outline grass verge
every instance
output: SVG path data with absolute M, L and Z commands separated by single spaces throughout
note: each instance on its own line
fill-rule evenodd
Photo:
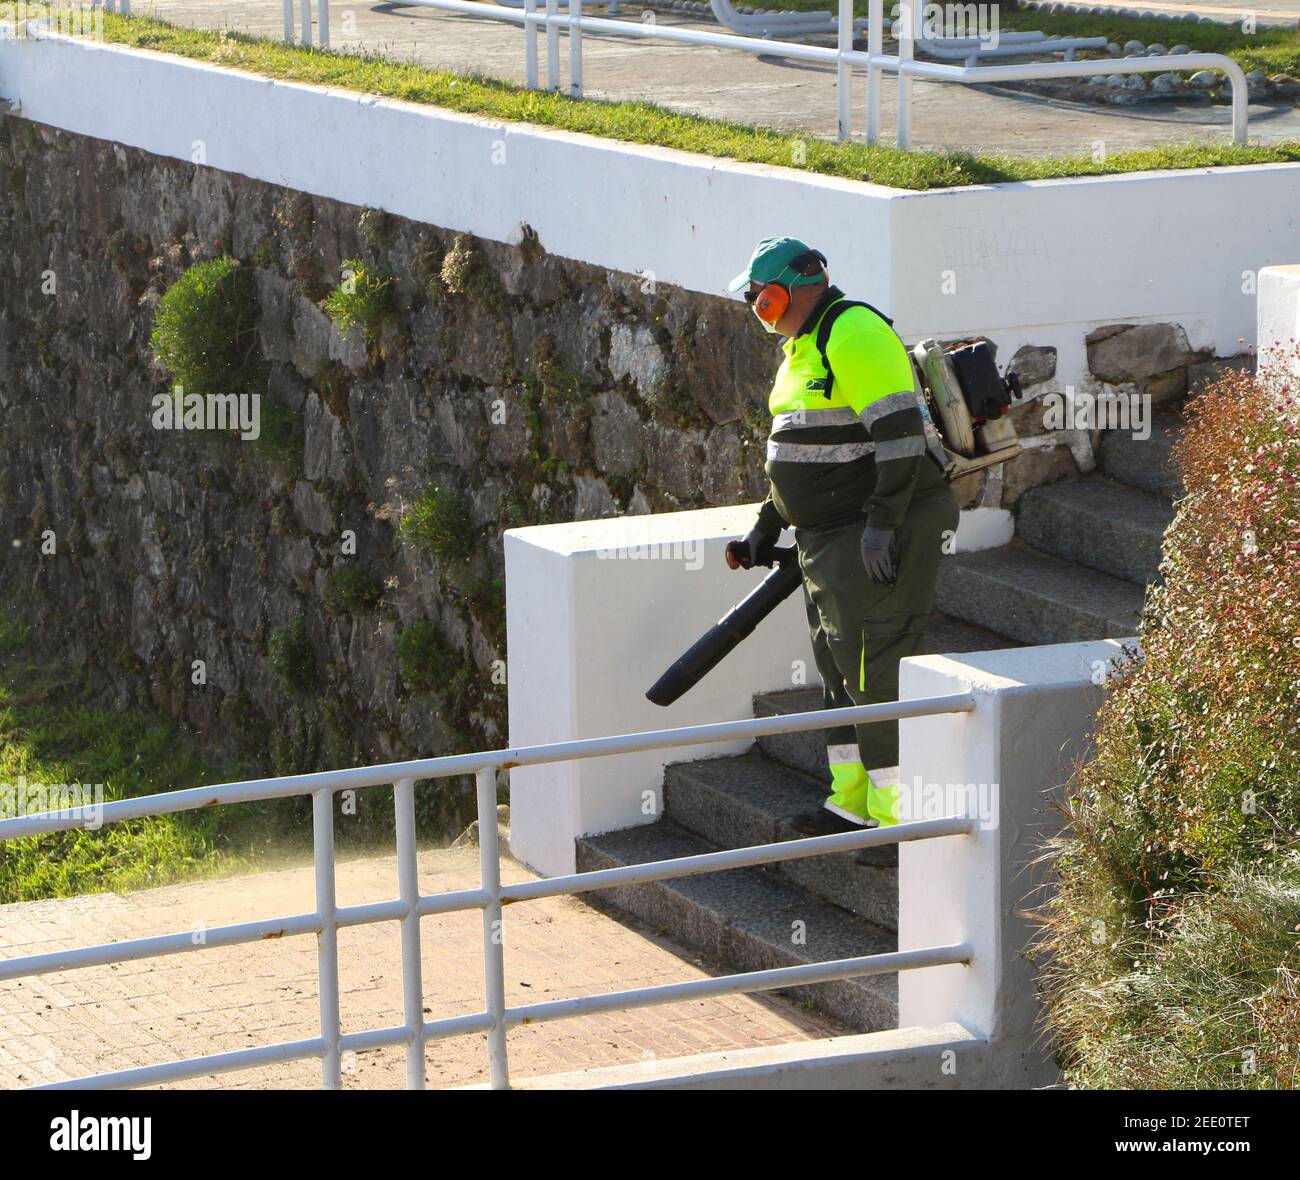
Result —
M 135 713 L 110 710 L 93 704 L 83 671 L 66 663 L 45 661 L 35 648 L 30 630 L 11 616 L 0 614 L 0 804 L 6 817 L 16 810 L 44 810 L 44 804 L 21 805 L 21 798 L 38 786 L 79 785 L 94 794 L 100 784 L 103 802 L 240 778 L 235 768 L 212 763 L 175 727 Z M 94 892 L 136 889 L 250 867 L 262 841 L 259 806 L 213 808 L 0 843 L 0 904 Z
M 114 43 L 181 56 L 285 80 L 342 88 L 501 120 L 587 133 L 619 141 L 664 146 L 716 157 L 783 166 L 910 190 L 923 190 L 1008 181 L 1115 174 L 1146 170 L 1300 161 L 1300 140 L 1262 147 L 1238 147 L 1225 143 L 1179 145 L 1116 154 L 1100 161 L 1087 156 L 1026 159 L 1005 155 L 906 150 L 858 143 L 840 143 L 673 112 L 648 103 L 600 101 L 534 91 L 497 80 L 388 61 L 374 56 L 310 50 L 244 34 L 180 28 L 150 18 L 104 15 L 105 39 Z

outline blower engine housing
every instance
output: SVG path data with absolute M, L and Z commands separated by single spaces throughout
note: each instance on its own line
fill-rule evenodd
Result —
M 918 395 L 938 431 L 944 474 L 949 480 L 1013 458 L 1024 452 L 1008 414 L 1014 400 L 1020 396 L 1021 388 L 1016 373 L 999 376 L 988 341 L 978 341 L 947 347 L 932 339 L 925 339 L 911 350 Z M 940 458 L 931 439 L 931 452 Z

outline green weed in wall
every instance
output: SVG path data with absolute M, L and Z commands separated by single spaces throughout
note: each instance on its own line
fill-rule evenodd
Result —
M 301 615 L 290 623 L 276 630 L 269 641 L 269 663 L 278 680 L 287 691 L 295 693 L 307 693 L 318 685 L 318 674 L 305 620 Z
M 412 508 L 401 520 L 400 531 L 402 538 L 444 562 L 468 559 L 475 539 L 466 500 L 454 491 L 433 484 L 421 490 Z
M 259 356 L 257 327 L 259 316 L 255 281 L 252 272 L 230 257 L 220 257 L 191 266 L 162 295 L 155 314 L 151 346 L 174 380 L 188 391 L 203 394 L 237 392 L 249 387 L 257 376 Z
M 422 693 L 431 692 L 446 695 L 452 686 L 457 666 L 455 659 L 433 624 L 424 620 L 405 627 L 398 636 L 397 651 L 399 668 L 403 683 L 413 691 Z
M 331 572 L 327 584 L 327 600 L 330 607 L 338 613 L 359 614 L 371 610 L 379 604 L 383 596 L 383 583 L 370 561 L 358 560 L 346 564 Z
M 327 296 L 324 302 L 324 310 L 343 334 L 358 326 L 369 343 L 377 339 L 379 328 L 384 318 L 392 310 L 394 290 L 392 278 L 368 267 L 361 259 L 350 259 L 343 263 L 343 279 L 337 288 Z

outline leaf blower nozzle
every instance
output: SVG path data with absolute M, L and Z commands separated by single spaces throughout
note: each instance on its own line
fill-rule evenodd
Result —
M 800 585 L 801 579 L 796 549 L 792 546 L 770 549 L 772 570 L 756 588 L 717 622 L 662 674 L 646 694 L 647 699 L 659 706 L 669 706 L 693 687 L 754 631 L 758 624 Z

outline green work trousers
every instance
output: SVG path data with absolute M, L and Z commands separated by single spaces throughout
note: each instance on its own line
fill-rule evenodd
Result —
M 959 509 L 948 486 L 912 503 L 897 533 L 897 578 L 895 584 L 876 584 L 866 575 L 861 556 L 862 521 L 827 530 L 802 529 L 795 531 L 814 657 L 824 685 L 825 707 L 832 708 L 897 700 L 900 659 L 921 653 L 935 598 L 939 560 L 958 523 Z M 826 733 L 832 783 L 826 808 L 856 823 L 899 823 L 899 787 L 873 783 L 869 771 L 899 765 L 897 721 L 838 727 Z

